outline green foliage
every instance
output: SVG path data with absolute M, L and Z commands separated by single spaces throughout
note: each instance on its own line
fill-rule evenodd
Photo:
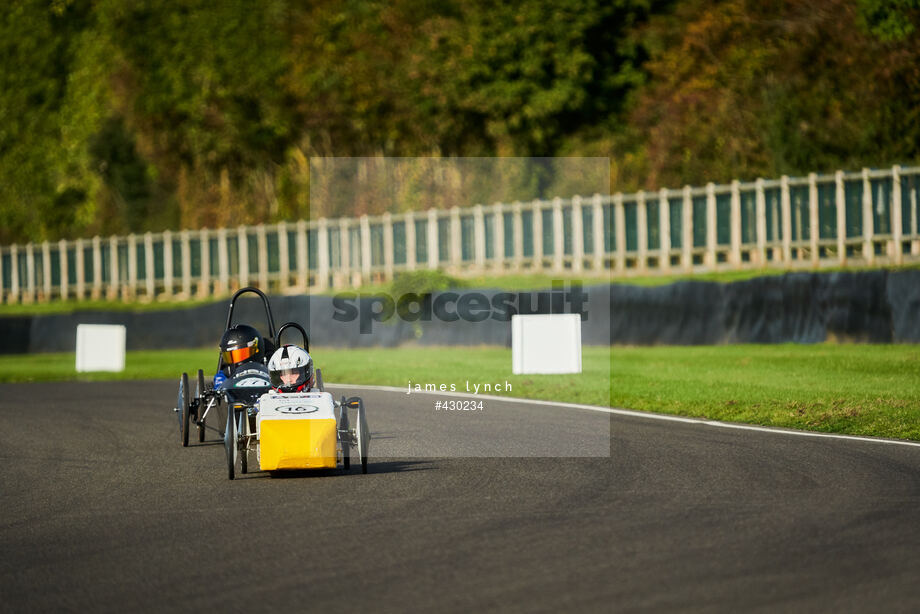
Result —
M 67 152 L 61 149 L 61 134 L 66 129 L 59 114 L 66 101 L 68 81 L 72 71 L 72 52 L 75 39 L 89 23 L 89 8 L 87 2 L 59 2 L 52 8 L 39 0 L 3 3 L 0 9 L 0 180 L 0 243 L 22 240 L 40 240 L 79 230 L 88 213 L 85 209 L 85 193 L 77 186 L 72 186 L 61 180 L 67 163 Z
M 416 294 L 423 295 L 446 290 L 466 287 L 465 282 L 450 276 L 439 270 L 418 270 L 420 271 L 398 273 L 391 283 L 391 294 L 396 297 L 402 296 L 406 294 Z
M 920 49 L 910 41 L 884 42 L 859 27 L 862 5 L 850 0 L 822 0 L 807 4 L 788 1 L 727 0 L 716 4 L 702 1 L 681 3 L 673 13 L 656 16 L 646 35 L 651 51 L 648 86 L 642 89 L 630 120 L 637 132 L 633 143 L 639 162 L 631 171 L 637 184 L 650 187 L 788 174 L 910 162 L 920 158 L 920 132 L 917 121 L 920 92 Z M 901 15 L 896 10 L 884 15 Z
M 490 150 L 501 155 L 553 155 L 565 134 L 602 121 L 621 110 L 626 93 L 641 82 L 636 48 L 628 43 L 627 30 L 648 13 L 648 2 L 617 2 L 529 0 L 519 3 L 463 2 L 456 17 L 443 20 L 443 28 L 431 44 L 431 55 L 417 67 L 424 87 L 439 93 L 442 102 L 461 123 L 480 142 L 493 144 Z
M 862 24 L 871 33 L 879 39 L 886 42 L 899 42 L 904 41 L 917 30 L 917 25 L 920 20 L 920 0 L 859 0 L 858 5 Z
M 490 202 L 518 191 L 552 195 L 581 191 L 576 174 L 560 179 L 537 162 L 498 170 L 484 182 L 465 174 L 435 187 L 442 200 L 432 203 L 424 168 L 409 167 L 395 204 L 384 206 L 365 195 L 310 207 L 311 159 L 320 156 L 609 156 L 611 189 L 619 190 L 912 162 L 920 160 L 920 0 L 818 0 L 805 4 L 791 0 L 685 0 L 523 0 L 515 4 L 453 0 L 266 0 L 262 2 L 187 0 L 24 0 L 0 6 L 0 243 L 184 227 L 218 226 Z

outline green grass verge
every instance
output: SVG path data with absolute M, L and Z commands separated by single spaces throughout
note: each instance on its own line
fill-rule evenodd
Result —
M 511 374 L 511 349 L 485 346 L 481 347 L 405 347 L 390 349 L 349 349 L 311 348 L 315 362 L 322 370 L 325 381 L 394 386 L 406 389 L 410 381 L 414 383 L 454 386 L 457 392 L 466 392 L 468 381 L 471 391 L 477 383 L 484 392 L 484 384 L 510 384 L 510 392 L 489 392 L 508 396 L 607 405 L 609 400 L 610 348 L 584 347 L 582 374 L 562 376 Z M 76 374 L 74 353 L 64 353 L 0 356 L 0 382 L 32 382 L 62 380 L 96 381 L 176 378 L 184 370 L 193 378 L 199 368 L 213 376 L 217 358 L 216 349 L 127 352 L 125 372 L 119 373 L 92 373 Z
M 493 347 L 415 347 L 360 349 L 315 348 L 313 354 L 327 381 L 405 387 L 410 382 L 453 385 L 465 392 L 466 384 L 511 383 L 510 396 L 607 405 L 728 421 L 833 432 L 920 440 L 920 345 L 800 345 L 615 348 L 584 347 L 584 374 L 565 376 L 512 375 L 510 349 Z M 87 380 L 176 378 L 181 371 L 213 370 L 217 359 L 214 349 L 128 352 L 125 372 L 118 374 L 75 374 L 73 353 L 0 357 L 0 381 Z
M 920 345 L 795 345 L 763 346 L 746 345 L 691 347 L 614 348 L 613 355 L 612 403 L 617 406 L 728 421 L 841 433 L 920 440 Z

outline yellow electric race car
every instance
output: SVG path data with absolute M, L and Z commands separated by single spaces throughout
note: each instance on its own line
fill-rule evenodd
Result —
M 302 334 L 304 350 L 309 351 L 309 341 L 306 331 L 297 323 L 287 322 L 276 332 L 268 298 L 258 288 L 248 287 L 237 291 L 231 300 L 216 373 L 212 382 L 205 382 L 203 371 L 198 369 L 196 396 L 191 399 L 187 372 L 181 375 L 175 412 L 179 415 L 180 439 L 183 446 L 187 446 L 190 427 L 193 423 L 198 429 L 199 441 L 204 441 L 206 428 L 218 432 L 224 441 L 229 479 L 234 479 L 237 473 L 248 474 L 250 455 L 255 453 L 259 469 L 271 472 L 302 469 L 342 467 L 349 470 L 353 447 L 360 461 L 363 474 L 367 472 L 368 447 L 370 438 L 363 401 L 358 397 L 336 399 L 324 389 L 321 370 L 317 368 L 312 389 L 291 393 L 273 391 L 267 365 L 268 359 L 276 347 L 280 347 L 283 331 L 294 327 Z M 235 301 L 244 293 L 254 293 L 263 300 L 268 327 L 267 339 L 250 325 L 232 324 Z M 220 415 L 222 407 L 228 409 L 223 431 L 208 426 L 205 421 L 213 410 Z

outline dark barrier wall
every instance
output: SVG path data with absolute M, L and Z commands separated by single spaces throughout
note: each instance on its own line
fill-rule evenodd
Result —
M 709 282 L 684 281 L 652 289 L 618 284 L 611 288 L 612 342 L 622 344 L 700 344 L 847 341 L 880 343 L 899 342 L 920 342 L 920 271 L 871 271 L 858 273 L 793 273 L 725 284 Z
M 857 273 L 793 273 L 725 284 L 710 282 L 687 281 L 651 288 L 617 284 L 585 287 L 587 313 L 581 325 L 584 345 L 629 344 L 701 344 L 845 341 L 884 343 L 920 342 L 920 271 L 873 271 Z M 382 309 L 380 301 L 369 296 L 350 301 L 354 318 L 340 321 L 345 311 L 328 296 L 281 296 L 271 298 L 276 327 L 290 320 L 306 325 L 313 345 L 346 347 L 391 346 L 412 342 L 424 345 L 470 345 L 489 344 L 510 346 L 510 323 L 493 309 L 485 320 L 474 322 L 462 320 L 446 323 L 435 317 L 409 322 L 395 316 L 383 322 L 372 321 L 371 314 Z M 101 323 L 126 325 L 128 350 L 216 346 L 226 324 L 227 304 L 221 303 L 179 310 L 131 312 L 93 312 L 0 318 L 0 353 L 74 351 L 77 323 Z M 457 294 L 481 293 L 489 305 L 500 299 L 522 313 L 549 313 L 554 299 L 549 291 L 506 294 L 499 290 L 461 290 Z M 259 301 L 240 299 L 234 321 L 252 323 L 265 333 L 265 317 Z M 298 334 L 292 329 L 284 341 L 298 342 Z M 362 313 L 366 332 L 362 333 Z

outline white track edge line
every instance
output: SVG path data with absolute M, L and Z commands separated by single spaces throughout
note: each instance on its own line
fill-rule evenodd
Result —
M 497 401 L 579 409 L 653 420 L 676 422 L 721 428 L 761 432 L 774 434 L 829 439 L 898 445 L 910 447 L 920 447 L 920 442 L 874 437 L 847 435 L 797 430 L 787 428 L 750 425 L 676 416 L 671 415 L 591 405 L 530 399 L 515 397 L 444 391 L 414 391 L 410 394 L 444 395 Z M 353 388 L 406 394 L 407 388 L 388 386 L 329 383 L 328 386 L 347 388 Z

